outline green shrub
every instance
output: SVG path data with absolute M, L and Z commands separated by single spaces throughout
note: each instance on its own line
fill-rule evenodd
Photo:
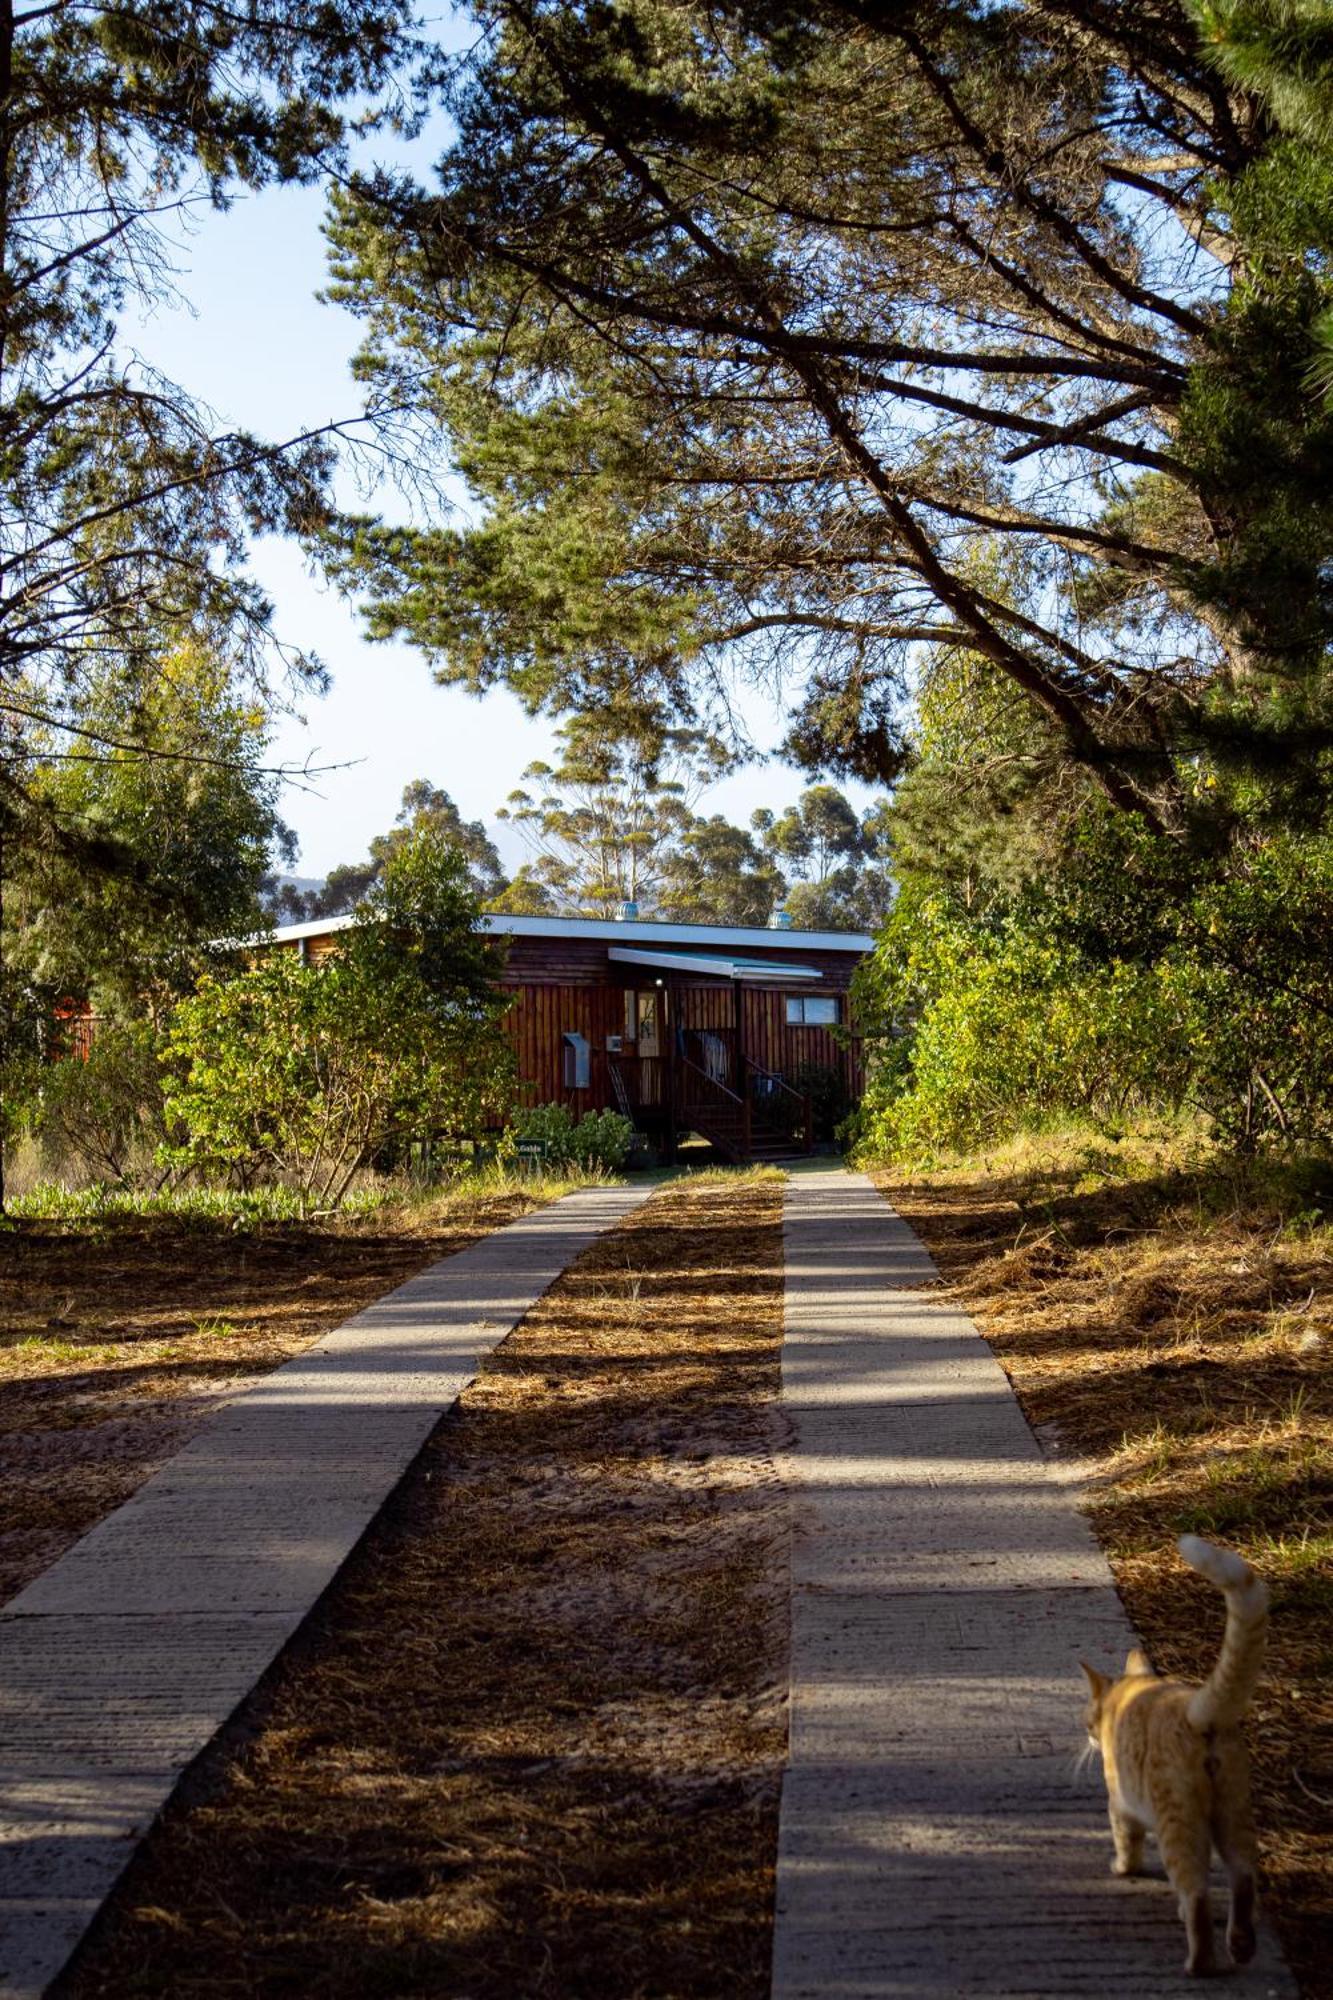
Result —
M 797 1065 L 787 1079 L 792 1088 L 810 1098 L 814 1136 L 821 1141 L 831 1141 L 852 1110 L 852 1099 L 842 1072 L 835 1064 L 807 1062 Z
M 553 1165 L 574 1165 L 587 1169 L 619 1170 L 624 1164 L 635 1136 L 632 1121 L 613 1111 L 587 1112 L 576 1122 L 567 1106 L 554 1102 L 523 1110 L 515 1125 L 516 1138 L 544 1142 L 547 1162 Z
M 862 977 L 858 1003 L 869 1026 L 870 1079 L 853 1136 L 866 1154 L 918 1158 L 943 1150 L 964 1150 L 1073 1115 L 1104 1124 L 1143 1106 L 1180 1101 L 1189 1079 L 1179 1002 L 1152 974 L 1123 963 L 1092 967 L 1049 931 L 1011 915 L 984 925 L 961 920 L 939 899 L 927 899 L 913 908 L 899 908 Z
M 971 1148 L 1072 1117 L 1107 1126 L 1139 1113 L 1201 1112 L 1217 1138 L 1239 1149 L 1325 1145 L 1333 1138 L 1333 1013 L 1326 968 L 1333 923 L 1333 842 L 1322 836 L 1265 835 L 1202 863 L 1118 824 L 1095 827 L 1078 851 L 1081 865 L 1041 892 L 1032 890 L 977 917 L 938 896 L 903 897 L 857 979 L 857 1007 L 866 1030 L 870 1078 L 853 1136 L 868 1153 L 909 1157 Z
M 1262 825 L 1262 795 L 1250 799 L 1256 824 L 1242 827 L 1221 851 L 1200 855 L 1115 818 L 1093 822 L 1080 836 L 1076 865 L 1054 886 L 1049 917 L 1088 963 L 1131 963 L 1155 981 L 1174 1030 L 1171 1061 L 1188 1067 L 1185 1100 L 1210 1118 L 1216 1135 L 1236 1147 L 1324 1145 L 1333 1137 L 1333 1011 L 1328 978 L 1329 938 L 1333 933 L 1333 836 Z
M 168 1135 L 161 1066 L 163 1039 L 150 1022 L 142 1021 L 106 1021 L 98 1027 L 85 1056 L 68 1055 L 45 1066 L 30 1120 L 49 1168 L 109 1185 L 129 1188 L 161 1186 L 169 1175 L 156 1158 Z
M 296 1188 L 303 1209 L 336 1207 L 346 1199 L 360 1170 L 377 1160 L 405 1153 L 411 1141 L 466 1136 L 502 1120 L 510 1108 L 514 1059 L 499 1025 L 506 1006 L 462 855 L 428 833 L 395 850 L 379 886 L 334 955 L 318 966 L 305 965 L 293 952 L 273 950 L 227 980 L 208 978 L 176 1010 L 168 1042 L 167 1108 L 186 1136 L 163 1153 L 173 1164 L 244 1188 L 274 1177 Z

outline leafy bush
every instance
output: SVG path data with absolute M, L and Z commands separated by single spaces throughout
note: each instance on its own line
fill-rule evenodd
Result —
M 1130 824 L 1101 821 L 1086 828 L 1076 862 L 1052 903 L 1052 919 L 1086 961 L 1131 963 L 1153 977 L 1174 1030 L 1173 1062 L 1188 1067 L 1184 1099 L 1207 1115 L 1219 1137 L 1247 1151 L 1263 1144 L 1323 1144 L 1333 1135 L 1333 1008 L 1328 979 L 1328 941 L 1333 932 L 1333 839 L 1322 833 L 1251 826 L 1219 852 L 1199 858 Z
M 508 999 L 499 988 L 463 857 L 427 830 L 396 851 L 337 953 L 319 966 L 304 965 L 293 952 L 274 950 L 228 980 L 206 978 L 176 1009 L 169 1040 L 168 1109 L 187 1135 L 163 1154 L 175 1164 L 249 1188 L 262 1178 L 283 1178 L 296 1188 L 303 1208 L 339 1206 L 361 1168 L 419 1138 L 467 1135 L 501 1120 L 509 1108 L 513 1064 L 499 1024 Z
M 1179 1013 L 1153 977 L 1125 964 L 1091 967 L 1055 936 L 1013 916 L 978 925 L 954 916 L 942 899 L 928 898 L 914 907 L 900 905 L 862 975 L 858 1006 L 869 1028 L 870 1078 L 854 1135 L 866 1153 L 915 1157 L 995 1142 L 1020 1130 L 1074 1115 L 1104 1122 L 1183 1093 L 1189 1069 L 1181 1054 Z
M 516 1121 L 515 1132 L 519 1139 L 543 1141 L 548 1163 L 618 1171 L 624 1164 L 635 1135 L 632 1121 L 613 1111 L 587 1112 L 576 1122 L 569 1108 L 554 1102 L 526 1109 Z
M 1092 828 L 1075 867 L 1054 884 L 969 916 L 944 896 L 903 897 L 858 980 L 857 1007 L 866 1028 L 871 1077 L 854 1133 L 867 1152 L 910 1157 L 986 1144 L 1071 1116 L 1111 1126 L 1140 1111 L 1204 1113 L 1216 1136 L 1235 1147 L 1325 1143 L 1333 1136 L 1333 1007 L 1326 988 L 1327 938 L 1333 931 L 1333 841 L 1311 836 L 1258 837 L 1207 865 L 1119 824 Z
M 787 1080 L 792 1088 L 810 1098 L 814 1136 L 821 1141 L 831 1141 L 852 1110 L 852 1099 L 842 1072 L 836 1065 L 813 1062 L 806 1062 L 796 1066 Z
M 168 1136 L 161 1066 L 162 1038 L 150 1022 L 140 1020 L 102 1022 L 83 1057 L 71 1055 L 45 1066 L 30 1125 L 42 1144 L 44 1156 L 66 1170 L 71 1167 L 94 1181 L 125 1187 L 160 1186 L 168 1176 L 156 1157 Z

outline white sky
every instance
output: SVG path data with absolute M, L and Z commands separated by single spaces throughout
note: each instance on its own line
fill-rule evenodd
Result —
M 297 546 L 268 541 L 255 550 L 254 570 L 275 604 L 278 636 L 319 653 L 333 673 L 332 692 L 302 699 L 302 715 L 282 721 L 274 744 L 278 761 L 342 766 L 317 779 L 314 792 L 288 788 L 282 812 L 302 843 L 296 872 L 321 876 L 337 863 L 361 858 L 371 837 L 391 825 L 404 785 L 420 776 L 450 792 L 465 817 L 485 819 L 510 867 L 522 857 L 521 840 L 511 829 L 494 826 L 494 814 L 531 760 L 552 754 L 551 725 L 528 717 L 512 695 L 496 691 L 481 699 L 434 684 L 425 659 L 407 646 L 366 642 L 355 610 L 312 574 Z M 277 188 L 237 202 L 224 214 L 205 213 L 179 250 L 179 287 L 191 310 L 164 310 L 127 334 L 147 360 L 213 406 L 220 419 L 274 438 L 357 413 L 358 393 L 347 368 L 359 331 L 351 316 L 314 298 L 325 278 L 321 191 Z M 705 796 L 698 809 L 744 822 L 760 804 L 781 809 L 811 780 L 782 764 L 758 764 L 724 781 Z M 784 717 L 758 695 L 746 704 L 745 719 L 755 742 L 771 746 L 783 735 Z M 860 809 L 874 796 L 868 787 L 844 787 Z

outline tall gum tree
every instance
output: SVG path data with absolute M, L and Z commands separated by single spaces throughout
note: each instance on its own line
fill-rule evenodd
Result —
M 344 522 L 335 562 L 378 636 L 410 636 L 448 678 L 479 689 L 503 679 L 531 705 L 586 709 L 622 687 L 685 717 L 716 700 L 726 672 L 799 673 L 805 690 L 789 742 L 809 763 L 888 781 L 904 759 L 898 723 L 917 647 L 962 645 L 1014 682 L 1111 799 L 1159 830 L 1182 831 L 1205 813 L 1189 774 L 1197 758 L 1319 755 L 1329 742 L 1325 669 L 1332 622 L 1333 410 L 1309 373 L 1314 331 L 1333 294 L 1319 217 L 1275 247 L 1246 222 L 1256 182 L 1285 141 L 1262 97 L 1213 61 L 1196 10 L 1175 0 L 938 0 L 933 4 L 792 0 L 489 0 L 445 94 L 459 133 L 430 188 L 382 175 L 337 201 L 332 227 L 336 291 L 367 323 L 360 371 L 377 392 L 424 408 L 477 501 L 473 523 L 402 531 Z M 997 565 L 1026 579 L 1023 593 L 992 594 L 983 579 Z

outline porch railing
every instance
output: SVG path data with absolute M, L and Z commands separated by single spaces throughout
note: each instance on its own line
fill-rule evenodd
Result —
M 688 1058 L 679 1057 L 676 1072 L 680 1122 L 683 1127 L 697 1131 L 721 1150 L 742 1161 L 751 1151 L 751 1107 L 747 1097 L 739 1095 L 707 1074 L 703 1069 Z
M 776 1134 L 802 1145 L 806 1152 L 813 1151 L 813 1109 L 810 1095 L 797 1090 L 777 1075 L 751 1061 L 745 1063 L 745 1092 L 750 1107 L 752 1128 Z
M 749 1158 L 757 1141 L 783 1141 L 808 1152 L 813 1149 L 812 1099 L 749 1058 L 742 1061 L 739 1088 L 732 1088 L 687 1056 L 678 1053 L 675 1065 L 674 1122 L 684 1129 L 697 1131 L 724 1153 L 739 1161 Z M 613 1055 L 608 1063 L 616 1107 L 634 1121 L 644 1111 L 665 1111 L 666 1078 L 661 1059 Z

